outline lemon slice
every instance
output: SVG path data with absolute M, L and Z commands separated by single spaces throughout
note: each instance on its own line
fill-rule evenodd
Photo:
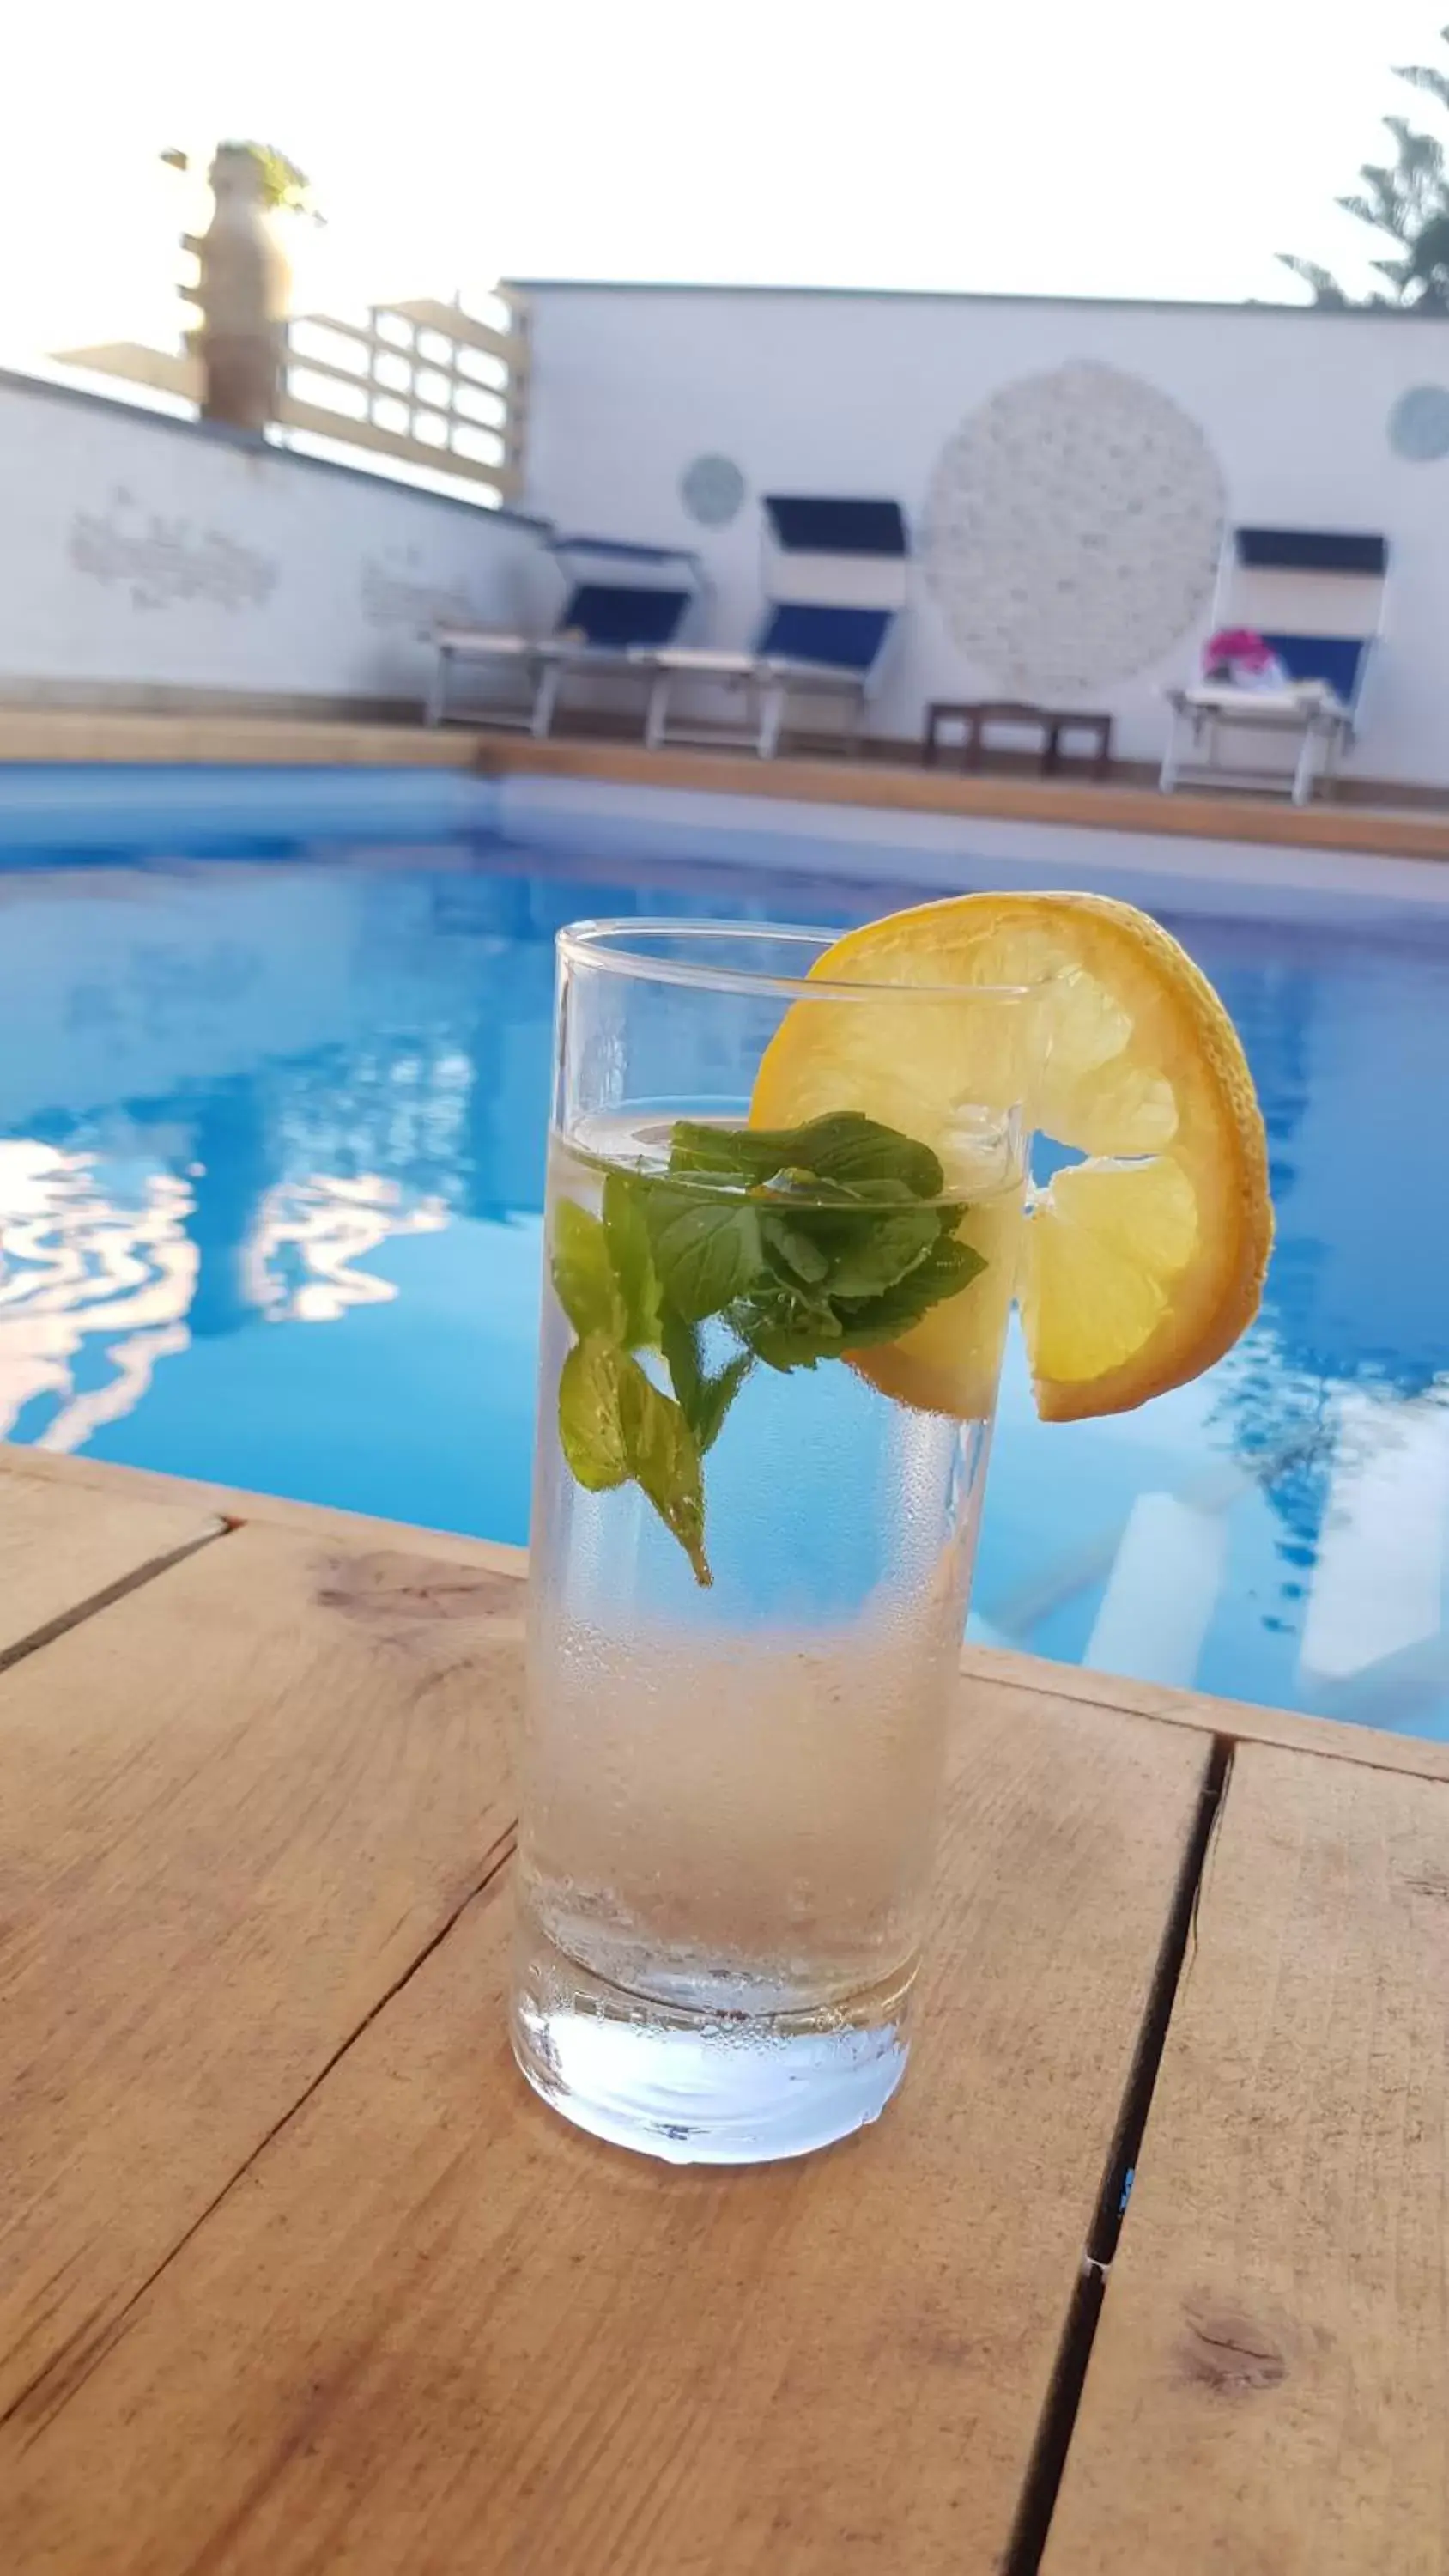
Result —
M 1064 1420 L 1125 1410 L 1197 1376 L 1232 1345 L 1256 1313 L 1272 1237 L 1264 1127 L 1240 1043 L 1218 996 L 1178 944 L 1148 916 L 1118 901 L 1089 894 L 967 894 L 901 913 L 845 935 L 811 970 L 822 982 L 901 987 L 899 1000 L 799 999 L 788 1012 L 761 1062 L 750 1111 L 756 1125 L 798 1124 L 826 1109 L 856 1108 L 932 1145 L 943 1159 L 949 1193 L 972 1201 L 960 1233 L 986 1255 L 987 1270 L 894 1345 L 857 1354 L 855 1365 L 887 1394 L 919 1409 L 974 1416 L 989 1409 L 1014 1279 L 1042 1418 Z M 995 1113 L 1020 1102 L 1032 1127 L 1079 1156 L 1034 1196 L 1023 1226 Z M 1006 997 L 1009 987 L 1038 988 L 1029 1003 Z

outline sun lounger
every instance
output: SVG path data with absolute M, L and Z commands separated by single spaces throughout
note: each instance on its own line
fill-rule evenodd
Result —
M 538 738 L 549 734 L 561 692 L 570 679 L 627 681 L 636 692 L 644 681 L 635 653 L 671 643 L 702 591 L 699 557 L 684 550 L 630 544 L 588 536 L 554 538 L 549 548 L 569 586 L 552 635 L 537 637 L 515 632 L 442 626 L 433 633 L 437 656 L 426 712 L 429 725 L 453 719 L 525 730 Z M 502 696 L 460 696 L 459 678 L 470 671 L 515 689 Z
M 652 748 L 671 743 L 739 743 L 765 758 L 773 756 L 796 700 L 827 701 L 839 710 L 843 736 L 853 746 L 858 739 L 869 683 L 906 597 L 908 542 L 902 511 L 894 501 L 774 496 L 765 498 L 767 612 L 753 649 L 744 652 L 671 646 L 637 651 L 634 658 L 651 675 L 645 739 Z M 678 710 L 681 687 L 697 697 L 703 683 L 743 701 L 743 715 L 733 723 L 702 725 L 697 715 Z
M 1281 776 L 1260 768 L 1232 770 L 1220 759 L 1223 734 L 1231 729 L 1280 739 L 1294 757 L 1280 778 L 1298 805 L 1309 801 L 1317 782 L 1330 780 L 1355 734 L 1372 647 L 1381 625 L 1388 559 L 1387 542 L 1379 535 L 1294 529 L 1242 528 L 1235 531 L 1220 581 L 1214 625 L 1249 629 L 1269 647 L 1286 679 L 1281 688 L 1247 688 L 1210 679 L 1168 692 L 1173 720 L 1159 780 L 1167 794 L 1185 779 L 1274 787 Z

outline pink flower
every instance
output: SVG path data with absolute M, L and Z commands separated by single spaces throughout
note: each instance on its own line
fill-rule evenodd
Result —
M 1211 669 L 1227 665 L 1238 665 L 1250 671 L 1262 671 L 1273 665 L 1274 656 L 1262 636 L 1253 630 L 1238 628 L 1220 630 L 1211 637 L 1205 649 L 1204 658 L 1206 666 Z

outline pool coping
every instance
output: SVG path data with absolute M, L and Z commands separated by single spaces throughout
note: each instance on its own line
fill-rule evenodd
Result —
M 0 704 L 0 769 L 41 764 L 409 768 L 459 771 L 494 780 L 514 775 L 570 778 L 896 813 L 1026 821 L 1119 833 L 1341 851 L 1426 860 L 1449 860 L 1449 794 L 1442 809 L 1348 803 L 1295 807 L 1282 799 L 1190 790 L 1168 797 L 1149 786 L 989 774 L 966 775 L 912 766 L 904 744 L 899 758 L 844 759 L 793 755 L 766 762 L 736 751 L 690 748 L 650 750 L 630 740 L 566 737 L 540 742 L 474 727 L 439 728 L 318 716 L 207 712 L 171 713 Z
M 1295 807 L 1285 800 L 1187 791 L 1168 797 L 1151 787 L 947 772 L 879 759 L 857 761 L 793 755 L 765 762 L 749 755 L 695 748 L 651 751 L 634 743 L 566 738 L 535 742 L 484 732 L 477 734 L 476 768 L 487 777 L 530 774 L 901 813 L 988 818 L 1160 836 L 1346 851 L 1433 860 L 1449 859 L 1449 795 L 1443 812 L 1351 804 Z

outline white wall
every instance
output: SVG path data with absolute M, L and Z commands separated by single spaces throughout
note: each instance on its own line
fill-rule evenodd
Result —
M 1123 371 L 1163 393 L 1198 425 L 1219 467 L 1229 521 L 1378 530 L 1392 541 L 1387 633 L 1371 676 L 1356 767 L 1365 776 L 1449 783 L 1449 464 L 1406 462 L 1389 445 L 1388 418 L 1398 396 L 1419 384 L 1449 385 L 1449 322 L 1290 310 L 733 290 L 604 288 L 534 284 L 529 503 L 557 520 L 628 538 L 697 545 L 715 588 L 712 634 L 731 643 L 749 638 L 761 605 L 758 495 L 771 489 L 894 495 L 918 521 L 942 447 L 970 413 L 1011 384 L 1083 360 Z M 1002 695 L 998 673 L 960 651 L 918 569 L 912 604 L 883 673 L 875 730 L 915 736 L 928 697 Z M 1207 623 L 1205 602 L 1187 632 L 1136 676 L 1081 688 L 1076 700 L 1112 708 L 1122 756 L 1155 761 L 1164 741 L 1163 682 L 1190 677 Z M 681 472 L 703 453 L 733 457 L 751 485 L 745 511 L 718 533 L 695 525 L 678 495 Z
M 440 616 L 494 624 L 551 618 L 558 584 L 532 523 L 373 476 L 210 433 L 195 424 L 24 379 L 0 376 L 0 698 L 184 689 L 343 701 L 422 702 L 432 657 L 423 637 Z

